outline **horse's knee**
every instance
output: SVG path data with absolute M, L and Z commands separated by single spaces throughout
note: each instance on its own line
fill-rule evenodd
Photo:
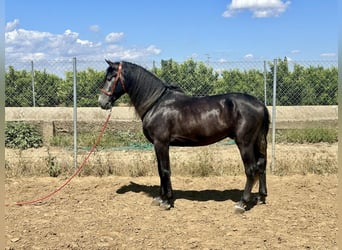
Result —
M 171 174 L 171 171 L 167 169 L 161 169 L 160 173 L 160 177 L 164 179 L 164 178 L 168 178 L 166 179 L 170 178 Z
M 266 159 L 264 157 L 260 157 L 257 162 L 257 165 L 260 166 L 265 166 L 266 164 Z
M 258 171 L 261 175 L 262 174 L 265 172 L 266 168 L 266 159 L 264 157 L 260 157 L 257 162 L 256 164 L 258 169 Z
M 252 164 L 254 165 L 250 165 L 246 167 L 245 168 L 245 173 L 248 178 L 255 178 L 258 174 L 259 173 L 259 169 L 257 165 L 258 164 Z

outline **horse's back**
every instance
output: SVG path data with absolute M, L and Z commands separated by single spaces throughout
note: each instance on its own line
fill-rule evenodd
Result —
M 198 97 L 191 97 L 178 92 L 176 93 L 171 91 L 147 114 L 143 122 L 143 126 L 144 132 L 148 139 L 153 142 L 155 139 L 162 140 L 170 140 L 170 145 L 185 146 L 198 146 L 211 144 L 227 137 L 235 138 L 237 132 L 242 124 L 247 124 L 254 126 L 259 115 L 257 109 L 261 110 L 262 104 L 255 98 L 249 95 L 237 93 Z

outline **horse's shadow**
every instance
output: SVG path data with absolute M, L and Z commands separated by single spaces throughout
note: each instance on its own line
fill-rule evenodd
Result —
M 184 199 L 194 201 L 206 202 L 207 201 L 216 201 L 220 202 L 230 200 L 234 202 L 239 202 L 244 190 L 232 189 L 230 190 L 223 190 L 225 191 L 217 190 L 202 190 L 198 191 L 190 190 L 174 190 L 174 195 L 176 199 Z M 128 192 L 141 193 L 141 192 L 150 197 L 154 197 L 158 196 L 159 190 L 159 186 L 155 185 L 144 185 L 133 182 L 131 182 L 127 185 L 124 185 L 117 190 L 116 193 L 123 194 Z M 249 208 L 250 210 L 253 206 Z

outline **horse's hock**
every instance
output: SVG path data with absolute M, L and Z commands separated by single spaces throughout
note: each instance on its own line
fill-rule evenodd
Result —
M 44 142 L 48 144 L 51 136 L 66 133 L 73 133 L 73 108 L 57 107 L 5 107 L 5 121 L 27 121 L 39 125 L 44 138 Z M 279 106 L 276 110 L 276 129 L 300 128 L 313 127 L 337 127 L 338 117 L 338 106 Z M 136 115 L 133 107 L 113 107 L 111 118 L 107 129 L 114 131 L 131 130 L 141 130 L 141 119 Z M 105 111 L 98 107 L 92 108 L 77 108 L 77 128 L 78 132 L 93 131 L 99 131 L 107 116 L 109 111 Z M 272 107 L 268 107 L 271 116 L 272 114 Z

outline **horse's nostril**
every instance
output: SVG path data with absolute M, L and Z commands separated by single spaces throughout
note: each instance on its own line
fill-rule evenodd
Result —
M 101 108 L 106 110 L 110 109 L 112 105 L 110 103 L 102 104 L 100 103 Z

